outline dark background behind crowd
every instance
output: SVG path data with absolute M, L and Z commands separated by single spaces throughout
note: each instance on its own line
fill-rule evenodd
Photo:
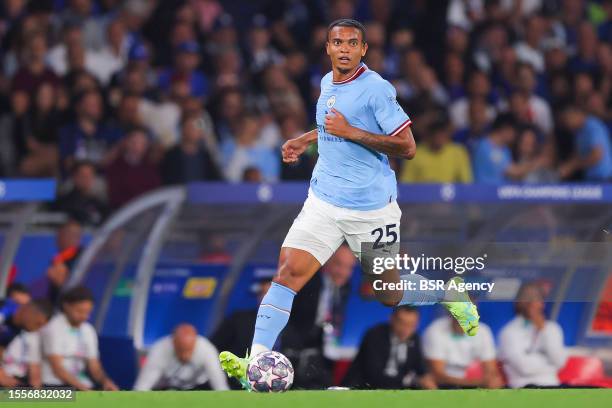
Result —
M 355 17 L 366 24 L 369 49 L 364 62 L 396 86 L 399 101 L 411 117 L 420 152 L 412 162 L 394 162 L 400 182 L 476 182 L 481 183 L 587 181 L 607 181 L 612 177 L 612 153 L 610 145 L 612 62 L 612 2 L 608 0 L 479 0 L 395 1 L 391 0 L 233 1 L 199 0 L 177 1 L 134 0 L 5 0 L 0 10 L 0 177 L 55 177 L 62 181 L 56 207 L 85 223 L 98 224 L 109 212 L 142 193 L 161 185 L 201 180 L 258 181 L 308 180 L 316 159 L 316 148 L 307 152 L 298 165 L 290 166 L 281 163 L 279 149 L 282 142 L 314 127 L 314 109 L 322 76 L 331 69 L 324 47 L 328 22 L 340 17 Z

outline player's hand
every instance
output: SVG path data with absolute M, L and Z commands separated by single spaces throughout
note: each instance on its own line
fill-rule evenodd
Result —
M 282 156 L 283 162 L 288 163 L 295 163 L 298 159 L 301 154 L 305 151 L 309 144 L 298 138 L 296 139 L 292 139 L 285 142 L 281 148 L 282 152 Z
M 119 389 L 115 383 L 111 380 L 106 378 L 102 384 L 103 389 L 106 391 L 118 391 Z
M 325 120 L 325 128 L 327 132 L 336 136 L 343 138 L 349 138 L 352 133 L 352 127 L 341 113 L 334 108 L 332 108 L 330 114 L 326 115 Z

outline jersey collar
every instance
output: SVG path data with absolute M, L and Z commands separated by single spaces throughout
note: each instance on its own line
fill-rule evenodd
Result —
M 344 80 L 340 81 L 333 81 L 333 85 L 340 85 L 348 83 L 356 79 L 368 69 L 366 65 L 363 63 L 361 63 L 353 74 L 349 77 Z

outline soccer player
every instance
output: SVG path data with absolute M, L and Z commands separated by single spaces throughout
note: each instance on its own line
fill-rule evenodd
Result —
M 385 282 L 418 281 L 426 278 L 416 274 L 401 276 L 395 268 L 378 275 L 369 274 L 361 244 L 382 244 L 388 248 L 387 256 L 392 256 L 397 249 L 401 211 L 396 201 L 397 189 L 395 175 L 389 165 L 388 155 L 410 160 L 416 154 L 416 146 L 410 127 L 411 121 L 396 100 L 396 92 L 392 85 L 361 62 L 368 49 L 365 30 L 362 24 L 354 20 L 340 19 L 329 24 L 326 48 L 332 64 L 332 71 L 324 76 L 321 82 L 321 91 L 316 110 L 317 128 L 285 143 L 282 147 L 283 160 L 288 163 L 295 162 L 311 143 L 317 142 L 319 155 L 311 180 L 308 197 L 289 231 L 281 248 L 278 271 L 271 286 L 259 307 L 250 356 L 272 349 L 279 334 L 288 322 L 294 296 L 325 263 L 345 240 L 362 265 L 365 272 L 370 280 L 381 279 Z M 479 317 L 476 309 L 467 295 L 449 291 L 375 290 L 378 300 L 389 306 L 430 304 L 440 302 L 450 311 L 465 332 L 470 335 L 476 335 Z M 246 371 L 249 360 L 225 351 L 219 355 L 222 367 L 230 377 L 236 378 L 245 388 L 249 389 Z

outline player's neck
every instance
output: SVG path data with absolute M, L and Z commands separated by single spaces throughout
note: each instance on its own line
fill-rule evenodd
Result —
M 333 68 L 333 82 L 336 83 L 341 83 L 354 76 L 358 70 L 364 65 L 360 62 L 355 68 L 347 72 L 342 72 L 336 67 Z

